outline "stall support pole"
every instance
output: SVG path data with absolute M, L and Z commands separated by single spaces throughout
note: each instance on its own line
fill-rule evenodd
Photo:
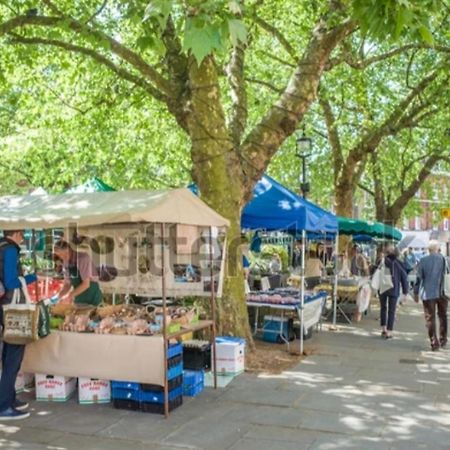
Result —
M 217 389 L 217 375 L 216 362 L 217 358 L 216 349 L 216 320 L 215 297 L 214 275 L 213 262 L 213 251 L 212 230 L 212 226 L 209 229 L 209 256 L 210 266 L 211 288 L 211 292 L 210 301 L 211 305 L 212 327 L 212 335 L 213 367 L 214 389 Z
M 303 355 L 304 345 L 304 313 L 305 279 L 305 258 L 306 236 L 306 231 L 302 229 L 302 250 L 301 273 L 301 312 L 300 335 L 300 355 Z
M 338 254 L 339 240 L 339 236 L 340 235 L 336 234 L 335 241 L 335 260 L 334 277 L 333 298 L 333 326 L 336 326 L 337 314 L 337 299 L 338 277 Z
M 36 232 L 34 228 L 32 230 L 32 246 L 31 253 L 32 251 L 33 271 L 36 275 L 37 273 L 37 266 L 36 245 Z M 39 284 L 37 279 L 36 281 L 35 300 L 39 302 Z
M 165 224 L 161 222 L 161 260 L 162 282 L 162 290 L 163 312 L 163 318 L 162 322 L 163 332 L 164 356 L 164 412 L 166 419 L 169 415 L 169 401 L 168 390 L 167 369 L 167 361 L 168 345 L 167 334 L 166 319 L 167 313 L 166 306 L 166 285 L 165 248 Z

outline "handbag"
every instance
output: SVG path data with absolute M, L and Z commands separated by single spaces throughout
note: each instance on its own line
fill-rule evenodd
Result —
M 39 315 L 39 307 L 31 302 L 24 277 L 19 277 L 21 284 L 21 288 L 15 289 L 12 300 L 10 304 L 3 305 L 3 318 L 4 322 L 3 339 L 5 343 L 20 345 L 25 345 L 38 339 L 39 337 L 38 329 Z M 22 294 L 26 303 L 21 303 Z

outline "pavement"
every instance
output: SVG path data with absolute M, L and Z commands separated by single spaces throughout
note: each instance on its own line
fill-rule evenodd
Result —
M 244 373 L 225 388 L 216 390 L 208 388 L 196 398 L 190 398 L 167 419 L 157 415 L 113 409 L 111 405 L 78 405 L 75 398 L 61 404 L 30 401 L 31 416 L 28 420 L 0 424 L 0 450 L 122 450 L 126 449 L 145 450 L 249 450 L 420 449 L 450 449 L 450 350 L 429 351 L 421 305 L 409 304 L 400 308 L 394 339 L 386 341 L 380 337 L 376 308 L 359 323 L 350 325 L 339 324 L 334 332 L 327 324 L 307 342 L 306 349 L 313 353 L 294 368 L 279 375 Z M 32 392 L 26 398 L 32 400 Z

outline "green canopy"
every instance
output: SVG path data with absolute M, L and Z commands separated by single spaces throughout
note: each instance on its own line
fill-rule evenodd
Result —
M 344 217 L 338 217 L 339 234 L 350 235 L 365 235 L 373 237 L 395 240 L 399 241 L 402 239 L 402 235 L 400 231 L 392 226 L 377 222 L 369 222 L 357 219 L 352 219 Z
M 78 186 L 73 187 L 66 191 L 66 193 L 85 193 L 100 192 L 104 192 L 117 191 L 115 189 L 104 182 L 100 179 L 96 177 L 93 178 Z

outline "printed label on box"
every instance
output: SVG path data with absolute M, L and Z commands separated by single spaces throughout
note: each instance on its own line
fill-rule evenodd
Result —
M 110 381 L 104 380 L 95 379 L 87 378 L 78 378 L 78 386 L 79 404 L 107 403 L 111 401 L 111 388 Z
M 36 399 L 40 401 L 65 401 L 71 397 L 71 395 L 75 392 L 77 379 L 72 377 L 58 376 L 39 374 L 35 374 Z

